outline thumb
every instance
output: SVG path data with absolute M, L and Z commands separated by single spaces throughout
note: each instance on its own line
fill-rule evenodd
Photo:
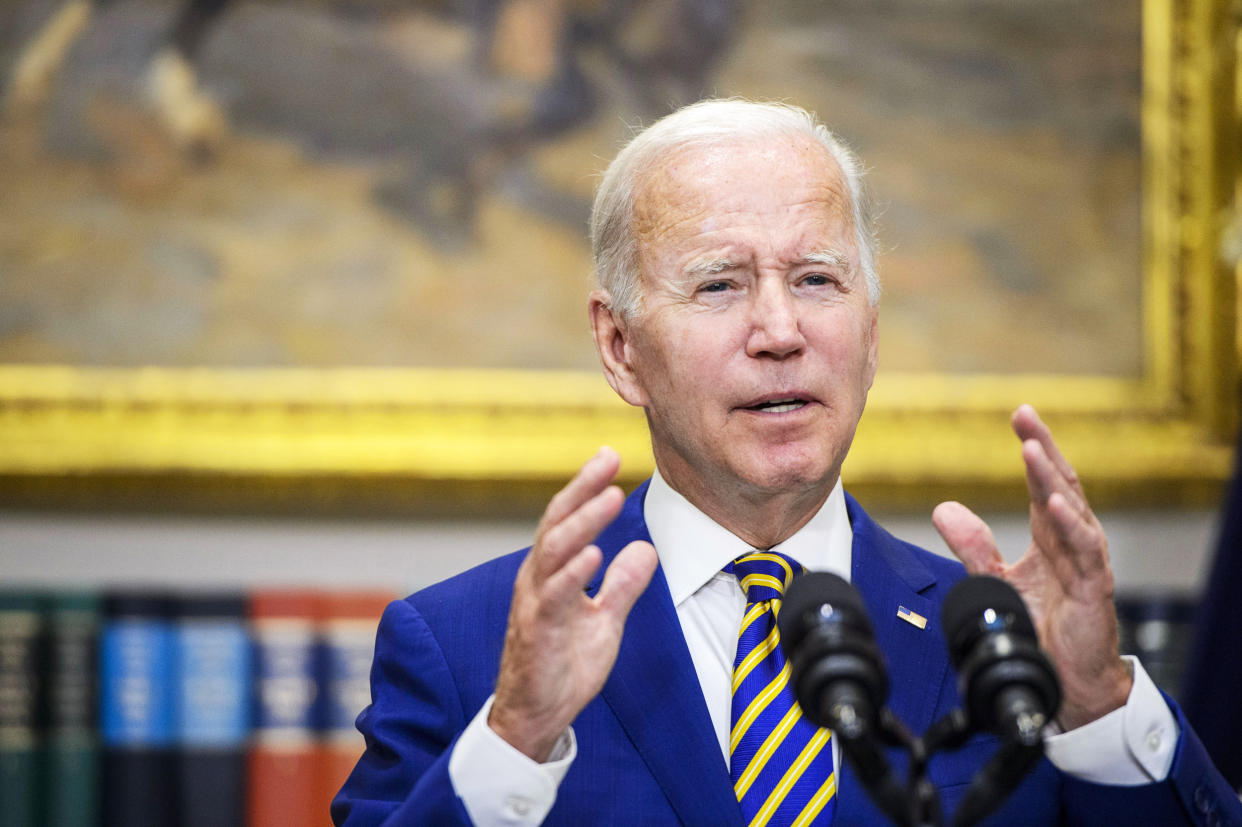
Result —
M 614 559 L 606 571 L 596 600 L 601 610 L 608 612 L 623 622 L 638 597 L 648 585 L 656 569 L 658 558 L 654 548 L 649 542 L 635 541 L 626 546 Z
M 984 521 L 967 507 L 957 502 L 950 501 L 941 503 L 933 510 L 932 521 L 936 529 L 952 553 L 963 563 L 970 574 L 984 574 L 1002 576 L 1005 562 L 998 550 L 993 533 Z

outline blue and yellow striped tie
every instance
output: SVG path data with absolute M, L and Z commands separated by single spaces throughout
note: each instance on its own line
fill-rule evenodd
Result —
M 736 575 L 746 595 L 747 604 L 740 631 L 732 684 L 732 726 L 730 738 L 730 775 L 745 819 L 754 827 L 762 825 L 827 825 L 833 821 L 836 786 L 829 730 L 817 728 L 803 717 L 789 682 L 789 667 L 781 650 L 776 620 L 784 591 L 802 567 L 796 562 L 776 552 L 751 552 L 736 559 L 723 569 Z

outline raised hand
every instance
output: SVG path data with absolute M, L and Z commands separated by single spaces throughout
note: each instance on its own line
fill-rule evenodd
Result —
M 1118 653 L 1118 625 L 1113 601 L 1114 585 L 1105 533 L 1089 506 L 1075 471 L 1061 454 L 1049 430 L 1032 407 L 1023 404 L 1012 416 L 1012 427 L 1021 440 L 1030 502 L 1031 546 L 1013 566 L 1005 562 L 986 523 L 964 506 L 955 502 L 942 503 L 933 511 L 933 522 L 943 539 L 971 574 L 987 574 L 1004 578 L 1019 591 L 1029 608 L 1042 645 L 1059 669 L 1064 698 L 1056 720 L 1065 731 L 1081 726 L 1125 704 L 1133 680 Z
M 615 661 L 628 612 L 651 579 L 657 564 L 655 549 L 648 543 L 637 541 L 626 546 L 612 561 L 595 598 L 588 597 L 583 590 L 602 563 L 601 549 L 589 543 L 618 515 L 624 499 L 620 489 L 611 484 L 621 462 L 615 451 L 605 447 L 582 466 L 579 472 L 550 502 L 537 529 L 534 545 L 518 571 L 489 727 L 516 748 L 536 761 L 547 761 L 558 738 L 587 703 L 600 691 Z

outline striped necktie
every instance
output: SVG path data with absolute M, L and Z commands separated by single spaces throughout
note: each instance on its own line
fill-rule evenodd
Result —
M 730 775 L 745 819 L 753 827 L 764 825 L 826 825 L 832 823 L 836 789 L 829 730 L 817 728 L 803 717 L 789 682 L 789 667 L 781 650 L 776 620 L 785 588 L 803 568 L 796 562 L 778 553 L 757 551 L 741 556 L 723 569 L 736 575 L 746 595 L 747 604 L 740 631 L 732 683 L 732 725 L 730 737 Z

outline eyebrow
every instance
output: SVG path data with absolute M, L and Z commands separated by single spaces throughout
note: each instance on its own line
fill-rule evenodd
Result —
M 826 249 L 807 254 L 800 259 L 794 262 L 794 266 L 820 265 L 842 269 L 848 274 L 853 272 L 853 265 L 849 256 L 836 250 Z M 715 275 L 738 268 L 740 263 L 728 258 L 713 258 L 693 262 L 683 269 L 682 276 L 687 279 L 692 279 Z
M 797 264 L 801 265 L 818 264 L 826 266 L 841 268 L 848 273 L 853 271 L 853 265 L 851 259 L 846 255 L 834 250 L 822 250 L 805 255 Z
M 731 259 L 717 258 L 693 262 L 683 270 L 683 276 L 687 278 L 695 278 L 705 276 L 715 275 L 738 267 L 737 263 Z

